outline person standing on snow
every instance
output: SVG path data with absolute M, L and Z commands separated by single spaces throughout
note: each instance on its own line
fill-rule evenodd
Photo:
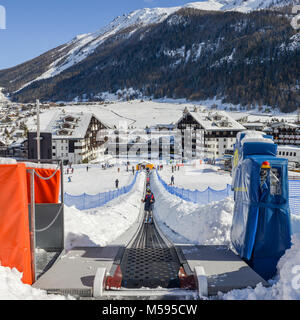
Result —
M 117 178 L 115 182 L 116 189 L 118 189 L 119 185 L 119 180 Z
M 174 176 L 172 174 L 171 181 L 171 186 L 174 186 Z
M 153 204 L 155 203 L 155 198 L 153 194 L 150 189 L 151 188 L 147 188 L 146 195 L 144 199 L 142 199 L 142 202 L 146 204 L 145 205 L 144 210 L 150 212 L 152 212 L 153 208 Z

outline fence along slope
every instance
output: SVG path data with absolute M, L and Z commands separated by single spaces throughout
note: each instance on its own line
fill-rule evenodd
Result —
M 194 190 L 194 191 L 187 189 L 175 187 L 169 185 L 162 179 L 157 171 L 156 171 L 158 179 L 160 182 L 168 192 L 179 197 L 184 200 L 195 203 L 202 204 L 208 204 L 211 202 L 223 200 L 225 198 L 231 196 L 233 196 L 233 193 L 231 189 L 231 185 L 227 185 L 227 187 L 223 190 L 215 190 L 209 187 L 204 191 Z
M 74 196 L 67 193 L 64 194 L 64 201 L 67 206 L 74 206 L 79 210 L 85 210 L 92 209 L 103 206 L 104 205 L 114 199 L 131 191 L 136 182 L 138 174 L 138 172 L 136 172 L 136 173 L 133 180 L 130 185 L 123 187 L 119 189 L 102 193 L 99 193 L 95 195 L 90 195 L 85 193 L 81 195 L 77 196 Z
M 177 196 L 186 201 L 192 202 L 198 204 L 207 204 L 216 201 L 220 201 L 228 197 L 232 197 L 234 193 L 233 193 L 231 185 L 227 185 L 227 188 L 223 190 L 215 190 L 209 187 L 204 191 L 194 190 L 194 191 L 182 188 L 174 187 L 169 185 L 162 179 L 157 171 L 156 171 L 158 179 L 160 182 L 169 193 Z M 300 180 L 289 180 L 289 187 L 290 195 L 289 200 L 291 213 L 295 215 L 300 215 Z

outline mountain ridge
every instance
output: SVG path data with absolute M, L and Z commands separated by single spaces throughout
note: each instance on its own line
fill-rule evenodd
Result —
M 110 36 L 115 34 L 120 31 L 134 26 L 137 28 L 148 25 L 162 22 L 172 14 L 183 8 L 187 8 L 201 10 L 209 10 L 230 11 L 247 12 L 260 9 L 264 9 L 271 6 L 282 6 L 295 2 L 291 0 L 209 0 L 201 2 L 191 2 L 181 6 L 166 8 L 155 8 L 151 9 L 147 8 L 136 10 L 115 18 L 111 23 L 97 31 L 92 33 L 78 35 L 69 42 L 63 45 L 60 50 L 67 51 L 67 55 L 61 55 L 48 66 L 48 70 L 37 77 L 24 84 L 15 91 L 19 91 L 34 82 L 55 76 L 72 66 L 84 60 L 89 55 Z M 15 79 L 9 80 L 14 81 Z
M 213 73 L 218 69 L 227 68 L 226 72 L 236 72 L 237 64 L 244 68 L 257 63 L 262 58 L 265 64 L 280 54 L 293 55 L 298 52 L 299 38 L 289 25 L 283 14 L 270 13 L 260 10 L 262 1 L 223 0 L 217 1 L 211 0 L 204 2 L 191 2 L 182 7 L 141 9 L 116 18 L 107 26 L 93 33 L 79 35 L 67 43 L 24 64 L 8 70 L 0 71 L 0 86 L 5 87 L 15 101 L 28 101 L 29 97 L 51 100 L 71 100 L 86 93 L 91 100 L 100 92 L 108 91 L 112 92 L 132 86 L 145 94 L 159 95 L 158 89 L 154 89 L 156 76 L 159 80 L 164 73 L 166 78 L 165 82 L 171 84 L 170 73 L 175 72 L 180 81 L 187 82 L 187 86 L 192 86 L 193 90 L 187 90 L 187 97 L 203 97 L 200 93 L 193 92 L 201 81 L 191 80 L 191 76 L 197 67 L 198 74 Z M 238 38 L 241 34 L 256 45 L 257 54 L 235 46 L 235 39 L 223 28 L 232 29 Z M 278 28 L 279 39 L 276 43 L 276 50 L 270 48 L 258 49 L 261 45 L 256 39 L 258 37 L 264 40 L 269 36 L 274 37 L 276 32 L 270 32 L 273 27 Z M 161 96 L 177 96 L 179 92 L 162 89 Z M 148 68 L 151 75 L 144 74 L 142 78 L 138 73 L 137 66 L 143 71 Z M 294 1 L 276 0 L 276 5 L 280 7 Z M 219 6 L 219 10 L 199 10 L 199 7 L 212 8 L 212 5 Z M 246 13 L 239 9 L 250 4 L 252 5 L 250 12 Z M 280 35 L 281 23 L 284 23 L 284 36 Z M 266 54 L 267 50 L 273 50 L 274 57 Z M 262 3 L 265 6 L 275 2 L 271 0 Z M 261 25 L 256 28 L 251 27 L 253 23 Z M 214 93 L 218 96 L 220 89 L 216 88 Z M 228 94 L 223 91 L 224 99 L 228 98 Z M 269 26 L 267 19 L 276 25 Z M 253 4 L 259 9 L 253 10 Z M 57 92 L 63 89 L 66 93 Z M 245 57 L 239 51 L 244 51 Z M 223 42 L 222 37 L 228 38 Z M 240 10 L 233 10 L 234 6 Z M 83 87 L 79 87 L 79 80 Z M 210 94 L 212 90 L 205 90 Z M 196 35 L 195 30 L 201 33 Z M 135 81 L 132 76 L 141 82 Z M 156 29 L 160 32 L 157 36 Z M 165 37 L 166 31 L 169 37 Z M 296 82 L 293 87 L 297 88 Z M 261 20 L 265 20 L 262 25 Z

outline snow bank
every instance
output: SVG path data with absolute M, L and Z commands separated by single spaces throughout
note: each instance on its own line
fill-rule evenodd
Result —
M 227 188 L 227 184 L 232 184 L 232 179 L 229 173 L 225 172 L 218 172 L 219 167 L 205 164 L 198 164 L 194 163 L 193 165 L 186 165 L 178 171 L 178 170 L 172 172 L 172 166 L 169 165 L 165 166 L 163 170 L 158 172 L 163 180 L 167 183 L 169 183 L 172 175 L 174 176 L 175 180 L 175 187 L 182 188 L 191 190 L 205 191 L 209 187 L 215 190 L 223 190 Z
M 299 233 L 300 235 L 300 215 L 295 215 L 291 214 L 291 219 L 292 233 L 295 234 Z
M 58 165 L 56 164 L 47 164 L 28 162 L 22 162 L 25 163 L 26 167 L 35 168 L 50 169 L 54 170 L 58 168 Z M 0 164 L 16 164 L 18 163 L 16 159 L 10 158 L 0 158 Z
M 94 165 L 88 164 L 89 170 L 86 170 L 87 165 L 76 165 L 72 166 L 74 170 L 73 174 L 67 173 L 67 167 L 65 167 L 64 184 L 64 188 L 65 192 L 71 195 L 81 195 L 84 193 L 91 195 L 95 195 L 99 193 L 115 190 L 115 180 L 118 179 L 119 181 L 119 188 L 129 185 L 132 181 L 134 177 L 131 170 L 128 173 L 125 166 L 117 166 L 103 170 L 100 165 Z M 71 182 L 68 182 L 68 177 L 71 177 Z M 120 168 L 120 172 L 118 172 L 118 168 Z
M 276 280 L 274 284 L 269 288 L 265 288 L 260 284 L 254 289 L 250 288 L 241 290 L 234 290 L 226 294 L 219 293 L 219 298 L 227 300 L 300 300 L 300 233 L 298 233 L 293 236 L 293 245 L 291 249 L 286 251 L 286 253 L 279 262 L 277 267 L 278 271 L 278 275 Z
M 193 243 L 201 245 L 227 245 L 231 248 L 230 233 L 233 215 L 234 203 L 233 198 L 227 198 L 222 201 L 213 203 L 206 205 L 200 205 L 185 201 L 167 192 L 160 183 L 155 173 L 154 172 L 152 182 L 153 180 L 152 187 L 156 200 L 154 211 L 156 217 L 159 223 L 164 223 L 171 229 Z
M 18 162 L 14 159 L 4 158 L 0 158 L 0 164 L 6 164 L 4 165 L 9 164 L 15 164 Z
M 73 207 L 65 207 L 65 246 L 66 250 L 79 246 L 93 247 L 94 246 L 106 246 L 120 236 L 135 223 L 139 215 L 145 180 L 145 173 L 140 173 L 137 179 L 137 181 L 132 191 L 110 202 L 106 205 L 102 207 L 85 211 L 81 211 Z
M 66 297 L 58 295 L 47 295 L 46 291 L 34 288 L 29 285 L 23 284 L 21 280 L 22 274 L 16 268 L 11 269 L 7 267 L 0 266 L 0 300 L 67 300 L 76 300 L 70 296 Z
M 274 142 L 272 139 L 266 138 L 264 137 L 265 133 L 262 132 L 249 130 L 250 131 L 245 131 L 238 133 L 237 138 L 237 140 L 240 140 L 241 134 L 245 133 L 245 137 L 241 140 L 242 145 L 246 142 L 262 142 L 267 143 L 274 144 Z
M 58 164 L 54 164 L 38 163 L 28 162 L 24 162 L 27 168 L 45 169 L 56 170 L 56 169 L 60 169 L 59 165 Z

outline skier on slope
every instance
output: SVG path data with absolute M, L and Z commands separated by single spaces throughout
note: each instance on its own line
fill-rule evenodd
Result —
M 153 205 L 155 202 L 155 198 L 150 188 L 147 188 L 146 195 L 144 199 L 142 199 L 142 202 L 146 204 L 145 205 L 144 209 L 148 214 L 148 218 L 149 216 L 148 222 L 152 222 L 152 217 Z

